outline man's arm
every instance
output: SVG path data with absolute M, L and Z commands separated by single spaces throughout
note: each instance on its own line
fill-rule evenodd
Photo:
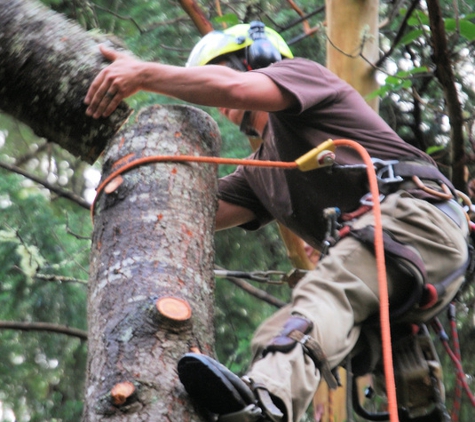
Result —
M 239 72 L 225 66 L 213 65 L 187 68 L 139 61 L 127 54 L 117 52 L 100 46 L 100 50 L 106 59 L 113 63 L 100 72 L 91 85 L 84 102 L 89 106 L 86 113 L 94 118 L 105 117 L 109 116 L 123 99 L 128 97 L 141 90 L 167 95 L 195 104 L 207 106 L 222 107 L 248 110 L 279 111 L 290 107 L 296 101 L 292 95 L 281 89 L 269 78 L 261 73 L 247 72 Z
M 244 207 L 237 205 L 221 200 L 219 200 L 218 209 L 216 215 L 216 231 L 238 226 L 252 221 L 256 218 L 255 214 L 250 210 Z

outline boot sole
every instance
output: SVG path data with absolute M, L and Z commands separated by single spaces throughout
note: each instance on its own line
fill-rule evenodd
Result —
M 178 375 L 187 392 L 191 398 L 211 412 L 220 415 L 236 412 L 241 410 L 251 403 L 255 403 L 254 394 L 241 379 L 218 362 L 207 356 L 199 354 L 190 353 L 183 356 L 178 363 Z

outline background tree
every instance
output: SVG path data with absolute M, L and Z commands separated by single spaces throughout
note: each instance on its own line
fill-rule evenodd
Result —
M 0 184 L 0 246 L 2 250 L 1 319 L 10 321 L 43 322 L 85 329 L 85 285 L 80 282 L 86 278 L 91 229 L 88 214 L 81 199 L 90 203 L 100 170 L 100 161 L 92 167 L 76 159 L 57 146 L 34 136 L 29 129 L 6 116 L 0 116 L 0 157 L 4 167 Z M 385 120 L 408 142 L 430 152 L 449 175 L 454 167 L 453 159 L 457 160 L 455 173 L 460 174 L 460 162 L 470 186 L 473 156 L 474 94 L 473 54 L 475 35 L 474 17 L 469 3 L 461 1 L 422 2 L 401 0 L 379 3 L 379 30 L 380 52 L 376 63 L 371 62 L 381 86 L 373 95 L 380 96 L 380 111 Z M 81 414 L 85 343 L 77 337 L 47 332 L 15 331 L 9 330 L 0 332 L 0 344 L 5 358 L 0 364 L 2 384 L 0 391 L 4 420 L 28 420 L 48 420 L 78 421 Z M 160 1 L 88 1 L 44 0 L 45 4 L 79 22 L 87 30 L 114 33 L 140 58 L 182 65 L 200 33 L 180 4 Z M 201 9 L 215 28 L 259 18 L 282 34 L 296 55 L 311 58 L 324 63 L 326 51 L 326 20 L 323 1 L 301 1 L 296 2 L 232 1 L 227 3 L 200 1 Z M 253 299 L 233 284 L 217 279 L 217 350 L 220 360 L 238 373 L 248 365 L 248 342 L 256 324 L 275 310 L 273 306 Z M 290 265 L 276 227 L 272 225 L 256 233 L 246 233 L 236 229 L 216 235 L 217 263 L 224 268 L 240 270 L 273 269 L 288 270 Z M 435 62 L 434 49 L 439 46 L 440 33 L 430 15 L 435 7 L 439 10 L 447 44 L 445 51 L 453 72 L 453 82 L 462 113 L 462 119 L 451 118 L 446 81 L 440 74 L 443 63 Z M 459 308 L 463 354 L 469 377 L 475 369 L 470 367 L 473 332 L 473 291 L 469 287 Z M 223 155 L 242 157 L 251 152 L 247 140 L 213 110 L 207 109 L 222 127 Z M 137 110 L 145 105 L 172 100 L 150 94 L 141 93 L 128 100 L 129 105 Z M 444 362 L 448 389 L 449 409 L 452 403 L 455 382 L 450 362 Z M 473 420 L 474 411 L 464 400 L 460 420 L 466 422 Z M 288 299 L 288 288 L 264 287 L 283 300 Z M 462 156 L 453 154 L 454 134 L 456 128 L 462 152 Z M 22 258 L 24 249 L 39 256 Z M 65 192 L 77 195 L 67 200 L 61 193 Z M 221 175 L 233 169 L 221 167 Z

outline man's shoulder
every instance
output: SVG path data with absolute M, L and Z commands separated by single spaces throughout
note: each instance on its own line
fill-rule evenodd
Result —
M 327 69 L 322 65 L 320 64 L 319 63 L 309 59 L 301 57 L 295 57 L 293 58 L 285 58 L 281 61 L 273 63 L 270 67 L 270 68 L 275 67 L 311 67 Z

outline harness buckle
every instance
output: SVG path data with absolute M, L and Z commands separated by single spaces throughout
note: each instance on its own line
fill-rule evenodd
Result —
M 367 192 L 360 200 L 360 204 L 364 206 L 373 207 L 374 205 L 374 201 L 372 196 L 370 192 Z M 378 198 L 378 202 L 380 203 L 385 199 L 385 195 L 384 194 L 380 194 Z
M 372 158 L 372 161 L 376 168 L 376 174 L 378 181 L 382 184 L 399 183 L 405 180 L 401 176 L 395 175 L 394 165 L 400 162 L 397 160 L 384 160 L 376 158 Z

